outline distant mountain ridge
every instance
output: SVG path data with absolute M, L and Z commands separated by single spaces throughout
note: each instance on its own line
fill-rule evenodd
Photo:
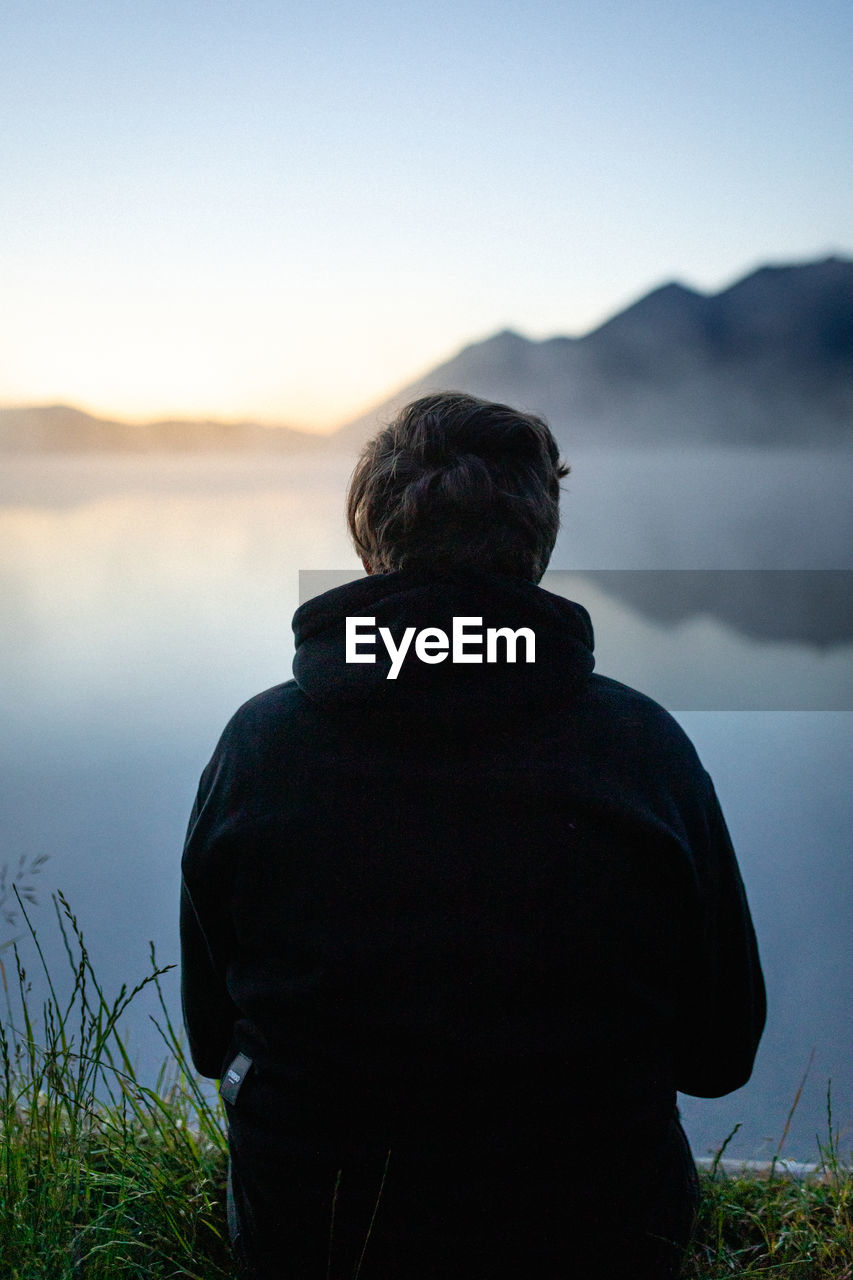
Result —
M 512 404 L 545 415 L 563 447 L 605 445 L 832 445 L 853 443 L 853 261 L 832 256 L 816 263 L 762 267 L 719 293 L 707 295 L 673 282 L 660 286 L 585 336 L 534 341 L 508 330 L 466 348 L 337 433 L 340 444 L 355 447 L 408 400 L 433 390 L 454 389 Z
M 323 436 L 284 427 L 268 427 L 252 422 L 229 423 L 215 420 L 160 420 L 139 425 L 96 417 L 69 405 L 0 408 L 0 453 L 91 452 L 132 453 L 144 452 L 211 452 L 216 451 L 270 453 L 294 452 L 323 446 Z
M 509 329 L 468 347 L 329 436 L 247 422 L 165 420 L 138 425 L 98 418 L 66 405 L 0 409 L 0 452 L 286 452 L 333 449 L 355 450 L 408 400 L 433 390 L 454 389 L 516 405 L 546 417 L 565 452 L 579 446 L 666 447 L 725 445 L 820 447 L 853 444 L 853 260 L 831 257 L 812 263 L 761 267 L 721 292 L 706 295 L 676 282 L 661 285 L 584 336 L 531 340 Z

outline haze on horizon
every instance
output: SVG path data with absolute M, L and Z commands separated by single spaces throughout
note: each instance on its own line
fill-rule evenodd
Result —
M 384 0 L 349 5 L 251 0 L 240 6 L 142 0 L 132 8 L 78 0 L 34 0 L 11 8 L 4 19 L 3 144 L 5 231 L 0 256 L 0 404 L 64 402 L 107 416 L 138 420 L 167 417 L 251 418 L 313 429 L 335 428 L 470 342 L 509 327 L 533 337 L 584 333 L 650 289 L 672 279 L 713 293 L 759 265 L 851 253 L 849 49 L 853 44 L 853 8 L 839 0 L 714 5 L 641 0 L 629 10 L 612 0 L 590 9 L 578 3 L 464 0 L 395 6 Z

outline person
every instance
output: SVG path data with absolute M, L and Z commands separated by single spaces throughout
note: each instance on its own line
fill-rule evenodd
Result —
M 222 1081 L 230 1156 L 229 1225 L 243 1272 L 260 1278 L 396 1280 L 676 1276 L 696 1213 L 698 1178 L 676 1108 L 676 1091 L 714 1098 L 747 1082 L 764 1022 L 765 996 L 755 937 L 738 865 L 711 780 L 675 719 L 644 695 L 594 671 L 592 626 L 585 608 L 538 586 L 557 538 L 561 478 L 568 472 L 544 421 L 508 407 L 450 391 L 415 400 L 365 446 L 351 480 L 347 507 L 350 532 L 368 575 L 302 604 L 295 614 L 294 678 L 248 701 L 230 721 L 201 779 L 184 850 L 181 917 L 183 1013 L 194 1063 L 202 1074 Z

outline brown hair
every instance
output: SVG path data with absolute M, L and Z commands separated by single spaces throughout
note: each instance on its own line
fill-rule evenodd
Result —
M 533 415 L 454 391 L 428 395 L 407 405 L 363 450 L 351 478 L 347 500 L 347 519 L 355 548 L 375 573 L 419 566 L 440 567 L 469 566 L 538 582 L 547 566 L 559 529 L 559 480 L 570 472 L 545 421 Z

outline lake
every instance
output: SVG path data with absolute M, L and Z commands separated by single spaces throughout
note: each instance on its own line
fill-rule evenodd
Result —
M 151 938 L 162 961 L 176 961 L 179 852 L 198 777 L 232 711 L 254 692 L 290 677 L 292 610 L 331 571 L 354 577 L 360 566 L 345 537 L 343 494 L 352 458 L 309 456 L 5 457 L 0 478 L 0 661 L 2 665 L 2 849 L 0 863 L 46 854 L 34 917 L 52 966 L 62 964 L 61 946 L 51 926 L 49 892 L 61 887 L 80 917 L 96 968 L 108 988 L 143 976 Z M 698 1156 L 719 1143 L 738 1120 L 743 1126 L 729 1150 L 759 1159 L 773 1154 L 813 1048 L 813 1063 L 784 1151 L 792 1157 L 815 1158 L 815 1133 L 825 1136 L 827 1081 L 844 1151 L 853 1147 L 853 1039 L 850 919 L 853 894 L 851 767 L 853 760 L 853 648 L 845 623 L 851 552 L 852 453 L 724 450 L 579 453 L 565 485 L 564 525 L 546 585 L 583 601 L 595 624 L 598 669 L 658 697 L 683 723 L 716 783 L 750 896 L 768 981 L 770 1017 L 753 1079 L 743 1090 L 722 1100 L 683 1099 L 685 1123 Z M 761 603 L 762 635 L 705 612 L 666 619 L 637 603 L 653 574 L 657 597 L 709 599 L 699 570 L 725 596 Z M 144 1070 L 154 1070 L 160 1048 L 143 1006 L 131 1023 L 132 1042 Z M 826 634 L 806 643 L 786 612 L 793 600 L 826 613 Z M 177 1008 L 177 977 L 170 974 L 166 990 Z M 0 923 L 0 943 L 21 929 Z

